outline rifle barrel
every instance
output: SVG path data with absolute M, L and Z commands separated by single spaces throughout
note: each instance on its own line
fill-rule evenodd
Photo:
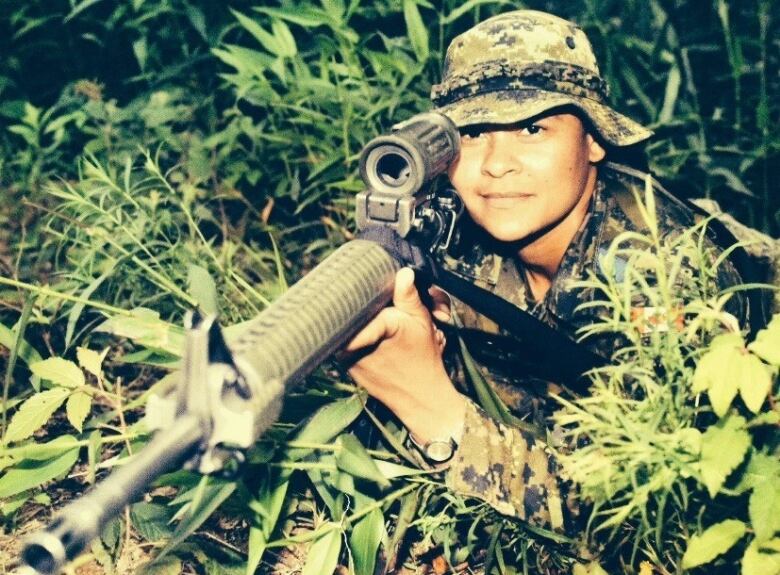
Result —
M 64 508 L 46 529 L 33 534 L 26 542 L 22 555 L 23 561 L 38 573 L 48 575 L 59 573 L 66 563 L 78 556 L 89 543 L 100 534 L 106 522 L 119 513 L 123 507 L 140 496 L 157 477 L 178 466 L 189 457 L 203 438 L 203 427 L 196 417 L 184 416 L 171 428 L 155 435 L 151 442 L 141 450 L 126 464 L 116 470 L 106 479 L 86 494 Z
M 258 438 L 277 418 L 282 395 L 339 348 L 386 305 L 392 297 L 395 274 L 402 265 L 377 243 L 367 240 L 353 240 L 343 245 L 305 276 L 252 321 L 240 337 L 229 346 L 238 363 L 252 370 L 252 405 L 257 417 L 254 439 Z M 207 441 L 211 422 L 205 422 L 190 412 L 176 420 L 175 424 L 155 435 L 154 439 L 129 462 L 84 496 L 65 507 L 48 528 L 29 537 L 22 553 L 23 561 L 42 575 L 53 575 L 74 558 L 101 532 L 107 521 L 119 513 L 124 506 L 138 498 L 157 477 L 181 464 L 195 454 L 198 444 Z

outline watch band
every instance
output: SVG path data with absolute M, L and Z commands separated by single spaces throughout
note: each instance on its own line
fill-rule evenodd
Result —
M 427 462 L 435 464 L 442 464 L 450 461 L 453 457 L 458 447 L 457 441 L 452 437 L 445 439 L 434 439 L 424 444 L 418 443 L 410 432 L 408 436 L 412 443 L 426 460 Z

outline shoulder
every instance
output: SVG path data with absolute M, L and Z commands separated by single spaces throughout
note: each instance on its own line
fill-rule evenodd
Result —
M 599 177 L 604 184 L 604 194 L 607 205 L 606 222 L 606 235 L 602 235 L 602 241 L 610 242 L 623 231 L 650 232 L 650 225 L 643 211 L 647 201 L 648 191 L 652 192 L 656 220 L 659 234 L 663 237 L 677 234 L 695 225 L 700 215 L 693 206 L 677 197 L 666 189 L 652 174 L 620 164 L 607 163 L 599 170 Z

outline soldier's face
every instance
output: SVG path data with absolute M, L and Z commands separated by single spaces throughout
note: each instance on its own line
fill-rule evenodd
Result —
M 584 128 L 579 118 L 571 114 L 555 114 L 525 124 L 512 126 L 480 125 L 462 130 L 460 156 L 450 167 L 449 176 L 452 183 L 463 199 L 466 207 L 475 222 L 499 241 L 513 242 L 528 239 L 552 229 L 567 218 L 576 217 L 582 210 L 574 209 L 584 201 L 584 194 L 595 181 L 595 163 L 603 159 L 606 152 Z

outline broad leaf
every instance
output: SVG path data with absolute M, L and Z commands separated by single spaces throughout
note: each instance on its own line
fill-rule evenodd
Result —
M 340 529 L 332 528 L 316 540 L 311 547 L 307 555 L 306 563 L 303 568 L 302 575 L 321 575 L 327 573 L 333 573 L 337 565 L 340 549 L 341 551 L 342 535 Z
M 354 526 L 350 535 L 350 548 L 354 562 L 355 573 L 362 574 L 370 574 L 374 573 L 376 561 L 376 555 L 385 532 L 384 517 L 380 509 L 374 509 L 358 521 Z
M 85 380 L 84 375 L 80 368 L 73 362 L 57 357 L 52 357 L 35 363 L 30 366 L 31 371 L 42 379 L 48 380 L 57 385 L 70 388 L 76 388 L 85 384 Z
M 31 442 L 14 448 L 12 461 L 33 460 L 42 461 L 52 459 L 74 448 L 80 447 L 78 439 L 72 435 L 63 435 L 45 443 L 37 443 Z
M 95 331 L 107 332 L 121 337 L 125 337 L 141 345 L 152 348 L 164 350 L 176 356 L 181 356 L 184 342 L 183 330 L 160 319 L 159 313 L 145 308 L 137 308 L 132 311 L 132 316 L 116 316 L 110 318 L 98 326 Z
M 362 412 L 362 405 L 358 395 L 354 395 L 326 405 L 319 409 L 303 426 L 293 439 L 302 442 L 325 443 L 329 442 L 345 429 Z M 312 451 L 309 449 L 293 448 L 288 450 L 285 459 L 295 461 Z
M 8 497 L 38 486 L 45 482 L 67 473 L 78 459 L 79 448 L 73 448 L 54 458 L 42 461 L 26 461 L 4 473 L 0 480 L 0 498 Z
M 759 331 L 754 341 L 748 345 L 748 349 L 769 363 L 775 366 L 780 366 L 780 314 L 773 317 L 766 329 Z
M 130 516 L 133 526 L 144 539 L 151 542 L 170 537 L 172 533 L 172 529 L 169 525 L 171 518 L 171 513 L 169 508 L 164 505 L 144 502 L 140 502 L 132 505 L 130 509 Z
M 760 548 L 759 544 L 755 539 L 747 548 L 742 559 L 741 575 L 780 575 L 780 553 L 772 549 L 764 549 Z M 777 540 L 779 545 L 780 548 L 780 540 Z
M 336 464 L 338 468 L 356 477 L 364 478 L 377 483 L 384 488 L 391 486 L 389 480 L 381 473 L 372 457 L 368 453 L 365 448 L 355 436 L 351 434 L 344 434 L 338 437 L 338 442 L 342 448 L 336 457 Z
M 266 549 L 267 544 L 278 521 L 287 492 L 289 481 L 289 473 L 283 473 L 270 488 L 264 490 L 257 499 L 250 501 L 249 508 L 259 515 L 259 525 L 251 525 L 249 533 L 248 556 L 246 566 L 246 575 L 254 574 Z
M 29 366 L 42 360 L 41 356 L 36 349 L 29 345 L 29 344 L 26 340 L 22 340 L 19 344 L 18 353 L 18 357 L 25 361 L 25 363 Z M 0 323 L 0 344 L 9 349 L 13 349 L 16 344 L 17 336 L 15 332 L 4 325 Z
M 730 333 L 720 335 L 714 338 L 710 345 L 709 349 L 699 360 L 694 374 L 692 392 L 699 393 L 709 389 L 714 380 L 716 380 L 722 375 L 724 368 L 728 363 L 735 351 L 743 346 L 743 339 L 739 334 Z
M 773 375 L 765 364 L 755 356 L 751 354 L 747 354 L 743 356 L 742 365 L 742 370 L 739 377 L 739 392 L 745 404 L 752 413 L 758 413 L 770 391 L 773 379 Z
M 66 405 L 66 411 L 69 422 L 81 433 L 83 429 L 83 423 L 90 412 L 92 400 L 92 395 L 86 391 L 81 390 L 77 390 L 69 396 Z
M 707 486 L 710 496 L 714 497 L 718 492 L 728 476 L 744 459 L 751 444 L 751 436 L 745 428 L 745 419 L 740 416 L 730 416 L 709 427 L 702 436 L 702 448 L 699 466 L 703 482 Z
M 740 483 L 736 488 L 741 491 L 751 489 L 765 482 L 776 482 L 780 476 L 780 460 L 775 456 L 766 453 L 758 452 L 754 452 L 751 456 L 746 469 L 743 474 Z
M 216 480 L 204 477 L 204 481 L 212 482 L 205 487 L 202 496 L 197 502 L 193 501 L 187 514 L 178 525 L 170 539 L 157 557 L 160 559 L 168 554 L 180 543 L 195 531 L 236 489 L 236 483 Z
M 13 442 L 28 438 L 48 421 L 51 416 L 62 404 L 70 393 L 69 389 L 62 387 L 58 387 L 35 394 L 26 400 L 12 418 L 7 430 L 5 438 L 5 442 Z
M 219 308 L 217 290 L 214 281 L 207 270 L 197 265 L 190 265 L 188 269 L 188 292 L 198 304 L 201 310 L 207 314 L 216 314 Z
M 682 560 L 682 567 L 688 569 L 708 563 L 734 546 L 745 535 L 746 527 L 743 522 L 736 520 L 726 520 L 708 528 L 701 534 L 692 536 Z
M 77 359 L 81 368 L 98 378 L 102 378 L 102 364 L 108 352 L 109 348 L 106 348 L 100 353 L 90 349 L 82 347 L 77 347 Z
M 709 350 L 699 361 L 693 380 L 692 392 L 697 393 L 707 390 L 714 411 L 722 418 L 728 410 L 738 391 L 749 409 L 754 413 L 758 412 L 771 387 L 772 375 L 763 363 L 754 355 L 745 351 L 743 339 L 739 334 L 724 334 L 714 339 Z
M 772 480 L 768 480 L 759 484 L 754 488 L 749 500 L 749 510 L 750 520 L 756 536 L 756 540 L 760 543 L 769 540 L 780 528 L 780 488 L 779 477 L 775 476 Z

